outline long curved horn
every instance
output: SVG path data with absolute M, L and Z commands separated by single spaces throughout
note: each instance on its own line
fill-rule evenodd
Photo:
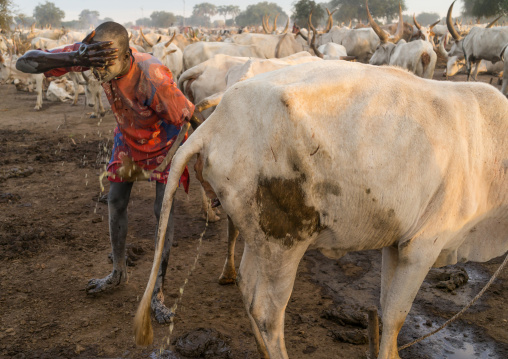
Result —
M 452 12 L 454 4 L 456 0 L 450 5 L 447 15 L 447 19 L 446 21 L 448 30 L 455 40 L 456 41 L 460 41 L 462 38 L 458 33 L 454 26 L 453 27 L 452 18 Z
M 436 52 L 440 53 L 440 54 L 448 60 L 449 56 L 449 55 L 444 46 L 444 39 L 441 39 L 438 47 Z
M 268 34 L 269 33 L 265 23 L 266 17 L 267 15 L 265 14 L 262 19 L 262 23 L 263 31 Z
M 315 28 L 312 23 L 312 18 L 313 10 L 312 10 L 309 15 L 308 20 L 309 29 L 315 34 L 317 32 Z
M 388 40 L 388 36 L 379 26 L 374 20 L 371 15 L 368 5 L 368 2 L 366 2 L 366 7 L 368 19 L 371 26 L 380 39 L 381 43 L 386 43 Z
M 269 22 L 270 16 L 268 15 L 266 15 L 266 26 L 265 24 L 267 31 L 268 32 L 266 33 L 271 34 L 273 30 L 269 24 Z
M 308 20 L 308 24 L 310 29 L 312 30 L 313 34 L 311 43 L 311 47 L 314 51 L 317 57 L 323 58 L 323 54 L 319 52 L 320 51 L 316 48 L 315 43 L 317 32 L 315 28 L 312 23 L 312 18 L 313 10 L 312 10 L 309 15 Z
M 439 20 L 438 20 L 429 26 L 429 30 L 432 31 L 433 27 L 434 27 L 441 21 Z
M 313 35 L 311 43 L 311 46 L 317 57 L 324 58 L 324 56 L 318 49 L 315 44 L 316 37 L 316 33 L 317 32 L 313 31 Z
M 287 20 L 286 25 L 282 33 L 285 34 L 287 33 L 289 25 L 289 22 L 290 20 L 288 16 Z
M 401 4 L 399 2 L 399 22 L 397 27 L 397 31 L 393 38 L 390 41 L 394 43 L 397 43 L 402 37 L 404 33 L 404 26 L 402 14 Z
M 140 29 L 140 34 L 143 40 L 151 47 L 155 46 L 145 37 L 145 36 L 141 28 Z
M 129 41 L 131 41 L 133 36 L 133 35 L 132 31 L 129 37 Z
M 415 25 L 418 29 L 419 30 L 421 30 L 421 26 L 417 21 L 415 17 L 415 14 L 413 14 L 413 21 Z
M 332 15 L 338 10 L 336 9 L 331 12 L 326 8 L 328 15 L 327 27 L 325 31 L 327 34 L 330 31 L 333 26 L 333 19 Z
M 301 36 L 304 40 L 308 42 L 308 37 L 302 34 L 301 31 L 298 31 L 295 36 L 295 40 L 297 36 Z
M 271 32 L 276 31 L 277 27 L 277 20 L 279 16 L 279 15 L 278 13 L 275 17 L 274 21 L 274 25 L 272 30 L 273 31 Z
M 486 28 L 490 28 L 504 15 L 501 15 L 495 19 L 490 23 L 486 26 Z
M 162 37 L 163 36 L 159 36 L 156 43 L 157 44 L 161 41 Z
M 164 46 L 167 47 L 171 44 L 174 39 L 176 35 L 176 30 L 173 34 L 173 35 L 170 40 L 166 42 Z

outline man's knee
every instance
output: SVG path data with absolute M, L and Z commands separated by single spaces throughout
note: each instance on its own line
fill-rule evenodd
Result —
M 108 194 L 108 205 L 109 207 L 121 212 L 126 210 L 128 205 L 130 194 L 130 189 L 133 184 L 127 183 L 111 183 L 110 190 Z

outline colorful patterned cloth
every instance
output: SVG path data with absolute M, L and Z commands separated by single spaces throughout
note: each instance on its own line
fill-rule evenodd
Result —
M 123 157 L 128 156 L 133 159 L 136 164 L 146 170 L 152 170 L 161 164 L 171 147 L 185 119 L 190 119 L 194 111 L 194 105 L 188 101 L 178 88 L 169 69 L 153 56 L 132 50 L 130 71 L 124 76 L 102 84 L 104 90 L 116 119 L 117 125 L 115 131 L 113 152 L 107 170 L 113 174 L 121 166 Z M 45 77 L 60 76 L 70 71 L 78 72 L 88 70 L 82 67 L 56 69 L 45 73 Z M 81 44 L 77 43 L 50 52 L 67 52 L 76 51 Z M 187 193 L 189 184 L 189 175 L 187 167 L 180 179 Z M 166 183 L 169 166 L 156 181 Z M 109 176 L 109 180 L 115 182 L 124 182 L 117 176 Z

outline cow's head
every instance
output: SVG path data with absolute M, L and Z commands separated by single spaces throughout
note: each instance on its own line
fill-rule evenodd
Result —
M 463 42 L 464 38 L 460 35 L 454 26 L 452 20 L 452 14 L 453 8 L 455 1 L 454 1 L 449 8 L 446 21 L 448 30 L 453 37 L 454 41 L 449 52 L 444 47 L 445 37 L 441 38 L 439 46 L 438 51 L 441 55 L 447 59 L 447 66 L 445 74 L 447 76 L 452 76 L 456 74 L 464 65 L 464 61 Z
M 176 31 L 172 36 L 171 39 L 166 42 L 157 44 L 153 48 L 153 54 L 154 56 L 162 61 L 168 56 L 173 53 L 177 51 L 177 49 L 176 45 L 170 46 L 176 35 Z
M 388 64 L 390 60 L 391 55 L 396 46 L 395 44 L 399 42 L 403 35 L 404 31 L 402 13 L 401 7 L 399 4 L 399 22 L 397 28 L 396 34 L 394 36 L 390 36 L 376 23 L 371 15 L 370 11 L 368 7 L 368 3 L 366 3 L 367 15 L 371 26 L 374 31 L 378 36 L 380 40 L 380 43 L 377 48 L 370 60 L 369 63 L 373 65 L 379 65 Z

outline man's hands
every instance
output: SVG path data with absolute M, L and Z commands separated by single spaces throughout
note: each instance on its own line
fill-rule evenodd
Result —
M 91 67 L 105 67 L 113 65 L 118 57 L 117 53 L 119 49 L 111 48 L 113 41 L 102 41 L 91 44 L 92 39 L 95 35 L 95 30 L 94 30 L 82 40 L 82 44 L 76 54 L 74 60 L 76 66 Z

